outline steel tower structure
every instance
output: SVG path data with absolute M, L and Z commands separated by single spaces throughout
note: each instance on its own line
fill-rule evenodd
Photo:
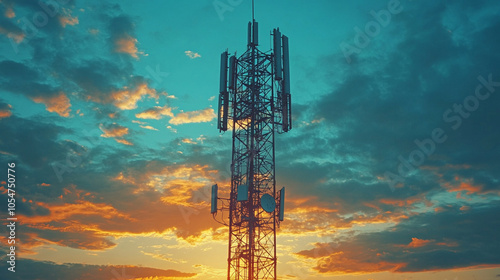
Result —
M 232 130 L 232 153 L 230 198 L 218 198 L 218 185 L 212 187 L 212 204 L 211 211 L 216 221 L 218 212 L 229 212 L 229 221 L 219 221 L 229 226 L 228 271 L 227 280 L 277 280 L 276 266 L 277 262 L 276 251 L 276 229 L 284 217 L 284 187 L 276 193 L 275 162 L 275 133 L 283 133 L 291 130 L 291 107 L 288 38 L 280 33 L 279 29 L 273 29 L 273 49 L 265 52 L 258 49 L 258 23 L 253 19 L 248 25 L 248 40 L 247 49 L 241 56 L 231 55 L 226 51 L 222 53 L 218 118 L 218 130 L 223 131 Z

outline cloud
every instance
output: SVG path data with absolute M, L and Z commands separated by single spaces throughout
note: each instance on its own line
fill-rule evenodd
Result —
M 70 10 L 66 8 L 62 8 L 61 14 L 58 18 L 61 25 L 64 29 L 67 25 L 71 25 L 73 26 L 79 23 L 78 17 L 73 17 L 71 16 L 71 12 Z
M 300 251 L 297 255 L 305 258 L 317 260 L 317 266 L 313 268 L 320 273 L 362 273 L 384 271 L 411 272 L 473 267 L 482 265 L 500 266 L 500 259 L 495 252 L 499 251 L 498 245 L 494 245 L 495 233 L 500 227 L 500 222 L 489 223 L 486 230 L 484 224 L 494 217 L 500 206 L 499 202 L 492 204 L 485 204 L 481 207 L 475 208 L 465 213 L 460 213 L 459 207 L 452 207 L 438 213 L 427 213 L 414 216 L 384 231 L 360 234 L 342 242 L 332 243 L 321 243 L 312 249 Z M 425 236 L 425 239 L 414 238 L 415 235 Z M 407 249 L 401 250 L 401 246 Z M 483 230 L 477 231 L 478 227 Z
M 134 34 L 135 26 L 131 18 L 124 15 L 112 18 L 109 25 L 109 29 L 111 34 L 111 39 L 114 46 L 114 51 L 118 53 L 124 53 L 129 55 L 134 58 L 138 59 L 138 54 L 144 54 L 138 51 L 137 45 L 138 41 L 133 35 Z
M 15 41 L 15 43 L 20 43 L 24 40 L 25 36 L 25 35 L 22 29 L 20 29 L 17 25 L 13 24 L 10 20 L 5 20 L 7 19 L 0 18 L 0 34 L 4 34 L 7 38 L 9 38 Z M 9 13 L 9 15 L 13 15 L 13 11 L 12 13 Z
M 119 125 L 115 123 L 113 123 L 109 125 L 105 125 L 101 124 L 100 123 L 99 128 L 105 133 L 101 134 L 101 137 L 108 138 L 113 138 L 119 143 L 127 145 L 133 145 L 132 143 L 122 138 L 125 136 L 129 134 L 129 128 Z
M 31 269 L 20 269 L 16 270 L 15 275 L 5 269 L 0 272 L 1 279 L 70 279 L 81 280 L 88 279 L 90 274 L 94 280 L 125 279 L 179 279 L 196 277 L 196 273 L 191 273 L 170 269 L 160 269 L 140 266 L 98 265 L 67 263 L 58 264 L 50 261 L 41 261 L 29 259 L 21 259 L 18 264 L 27 267 Z
M 110 138 L 108 137 L 116 138 L 123 137 L 123 136 L 128 134 L 129 129 L 126 127 L 113 123 L 113 124 L 106 127 L 102 124 L 98 127 L 105 133 L 101 135 L 101 137 Z
M 3 118 L 7 118 L 11 116 L 12 114 L 11 110 L 12 106 L 10 104 L 4 103 L 0 101 L 0 121 Z
M 186 56 L 187 56 L 192 59 L 199 58 L 202 56 L 199 53 L 193 52 L 189 50 L 187 51 L 185 51 Z
M 141 100 L 145 96 L 147 95 L 152 98 L 157 98 L 158 96 L 155 89 L 150 88 L 147 83 L 143 82 L 138 82 L 140 83 L 135 84 L 133 88 L 124 87 L 123 89 L 114 91 L 111 94 L 111 99 L 113 100 L 113 104 L 118 108 L 122 110 L 129 110 L 137 108 L 137 102 Z
M 136 45 L 138 40 L 132 37 L 128 36 L 128 37 L 118 39 L 114 42 L 115 44 L 115 51 L 119 53 L 125 53 L 135 58 L 138 58 L 138 50 Z
M 24 119 L 11 115 L 8 121 L 0 121 L 0 130 L 5 135 L 10 135 L 10 137 L 4 137 L 0 143 L 0 151 L 6 151 L 10 154 L 6 156 L 0 154 L 0 158 L 6 161 L 6 162 L 15 159 L 24 165 L 32 168 L 49 167 L 45 177 L 52 177 L 53 173 L 50 164 L 52 160 L 57 161 L 66 159 L 66 155 L 68 148 L 68 143 L 60 140 L 61 135 L 75 133 L 71 130 L 54 124 Z
M 171 119 L 169 121 L 170 124 L 176 125 L 190 123 L 194 123 L 209 122 L 213 120 L 213 119 L 217 117 L 214 112 L 215 111 L 211 108 L 206 108 L 206 109 L 195 111 L 187 112 L 183 112 L 176 115 Z
M 151 126 L 147 125 L 140 125 L 141 128 L 145 128 L 145 129 L 158 131 L 159 130 Z
M 56 113 L 63 117 L 69 117 L 71 104 L 69 99 L 63 91 L 41 80 L 41 75 L 34 69 L 21 63 L 9 60 L 0 61 L 0 74 L 2 74 L 2 78 L 0 78 L 0 87 L 8 91 L 15 93 L 19 93 L 24 95 L 37 103 L 42 103 L 46 106 L 47 111 Z
M 33 101 L 37 103 L 42 103 L 46 105 L 47 109 L 47 111 L 56 113 L 62 117 L 69 117 L 71 109 L 70 108 L 71 106 L 69 98 L 63 93 L 61 91 L 58 95 L 52 96 L 36 96 L 32 97 Z
M 75 25 L 79 23 L 78 17 L 62 16 L 64 17 L 59 17 L 59 21 L 60 21 L 62 27 L 66 27 L 68 25 Z
M 196 144 L 198 143 L 194 141 L 190 138 L 184 138 L 183 140 L 182 138 L 182 143 L 192 144 Z
M 413 237 L 411 242 L 407 245 L 407 247 L 412 248 L 416 248 L 425 246 L 431 242 L 430 240 L 424 240 L 416 238 Z
M 115 140 L 119 143 L 126 145 L 131 146 L 134 144 L 124 139 L 116 139 L 115 137 Z
M 156 119 L 156 120 L 160 119 L 164 116 L 174 117 L 174 114 L 172 113 L 172 109 L 171 107 L 163 106 L 164 107 L 158 106 L 154 107 L 146 110 L 140 113 L 136 114 L 136 118 L 143 119 Z
M 14 18 L 16 16 L 14 11 L 13 9 L 13 5 L 11 5 L 5 4 L 5 11 L 4 13 L 5 17 L 10 18 Z

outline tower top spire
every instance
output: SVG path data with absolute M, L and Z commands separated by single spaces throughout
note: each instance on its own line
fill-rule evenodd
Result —
M 252 0 L 252 21 L 255 21 L 255 15 L 254 10 L 255 12 L 254 4 L 254 0 Z

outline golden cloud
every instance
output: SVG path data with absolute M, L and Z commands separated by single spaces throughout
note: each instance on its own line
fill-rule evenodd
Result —
M 136 38 L 134 38 L 131 36 L 127 35 L 127 36 L 115 40 L 115 51 L 118 53 L 123 53 L 128 54 L 133 57 L 137 59 L 138 59 L 138 54 L 143 54 L 143 52 L 139 52 L 137 46 L 136 47 L 137 42 L 138 42 Z
M 107 128 L 106 128 L 101 124 L 99 128 L 104 132 L 101 136 L 101 137 L 110 138 L 121 137 L 128 134 L 129 129 L 126 127 L 113 123 L 113 125 Z
M 147 83 L 143 82 L 138 84 L 135 88 L 130 89 L 127 87 L 125 87 L 121 90 L 115 91 L 111 93 L 111 98 L 113 101 L 114 105 L 122 110 L 129 110 L 137 108 L 137 102 L 141 100 L 145 96 L 149 95 L 152 98 L 158 98 L 156 90 L 148 87 Z
M 190 123 L 194 123 L 209 122 L 213 120 L 213 119 L 217 117 L 213 109 L 211 108 L 206 108 L 206 109 L 195 111 L 187 112 L 183 112 L 178 114 L 171 119 L 170 119 L 169 123 L 175 125 Z
M 147 125 L 140 125 L 141 128 L 144 128 L 150 130 L 158 131 L 159 130 L 151 126 Z
M 411 248 L 415 248 L 422 247 L 429 244 L 432 241 L 430 240 L 425 240 L 416 238 L 412 238 L 412 241 L 405 247 Z
M 71 106 L 70 101 L 66 95 L 64 93 L 60 92 L 58 95 L 54 96 L 47 97 L 43 96 L 37 96 L 32 98 L 33 101 L 37 103 L 41 103 L 45 104 L 46 108 L 47 111 L 56 113 L 63 117 L 69 117 L 69 114 L 71 110 L 70 108 Z
M 65 25 L 75 25 L 79 23 L 78 17 L 64 16 L 63 17 L 59 17 L 59 21 L 61 25 L 63 28 L 67 26 Z
M 132 143 L 122 138 L 124 136 L 128 134 L 129 132 L 129 128 L 114 123 L 108 126 L 105 126 L 102 124 L 100 124 L 99 128 L 105 133 L 101 134 L 101 137 L 108 138 L 113 138 L 119 143 L 126 145 L 133 145 Z
M 154 107 L 146 110 L 142 112 L 135 115 L 137 118 L 142 119 L 156 119 L 156 120 L 160 119 L 164 116 L 174 117 L 174 115 L 172 112 L 172 108 L 166 106 L 160 107 L 162 106 L 156 106 Z
M 182 143 L 192 144 L 196 144 L 198 143 L 194 141 L 190 138 L 184 138 L 186 139 L 182 139 Z

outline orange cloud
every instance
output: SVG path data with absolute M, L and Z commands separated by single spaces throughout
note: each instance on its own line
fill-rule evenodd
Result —
M 79 23 L 78 18 L 79 17 L 72 17 L 71 14 L 71 10 L 64 8 L 62 8 L 62 12 L 61 10 L 62 15 L 58 17 L 60 23 L 63 28 L 67 27 L 65 26 L 68 25 L 75 25 Z
M 405 247 L 412 248 L 417 248 L 425 246 L 432 241 L 430 240 L 425 240 L 416 238 L 412 238 L 412 241 Z
M 61 25 L 63 28 L 67 26 L 65 25 L 75 25 L 79 23 L 78 17 L 64 16 L 63 17 L 59 17 L 59 21 Z
M 16 16 L 12 6 L 7 6 L 4 13 L 5 17 L 10 18 L 14 18 Z
M 98 216 L 104 219 L 110 219 L 119 218 L 131 221 L 133 220 L 126 214 L 120 212 L 110 205 L 102 203 L 94 203 L 82 200 L 78 200 L 74 203 L 52 204 L 41 202 L 35 203 L 39 206 L 50 209 L 50 215 L 32 216 L 22 216 L 23 223 L 32 226 L 40 225 L 43 227 L 47 227 L 46 223 L 65 220 L 78 215 L 91 216 Z M 82 228 L 78 225 L 74 225 L 78 228 Z M 67 229 L 71 227 L 72 226 L 66 227 Z
M 111 98 L 115 106 L 123 110 L 129 110 L 137 108 L 137 102 L 141 100 L 144 96 L 148 95 L 152 98 L 158 98 L 156 90 L 148 87 L 147 83 L 143 82 L 137 85 L 136 87 L 131 89 L 125 86 L 122 90 L 115 91 L 111 93 Z
M 389 199 L 383 198 L 378 201 L 384 204 L 401 207 L 405 206 L 409 206 L 420 200 L 420 198 L 414 198 L 403 200 L 393 199 Z
M 5 108 L 1 108 L 0 111 L 0 119 L 5 118 L 7 118 L 11 116 L 12 114 L 11 110 L 9 110 L 13 107 L 9 104 L 5 106 L 3 107 Z
M 470 210 L 470 206 L 469 206 L 463 205 L 465 206 L 461 206 L 460 209 L 462 211 L 466 211 Z
M 125 53 L 137 59 L 138 59 L 138 54 L 142 54 L 144 53 L 138 51 L 138 49 L 136 45 L 138 41 L 134 38 L 131 36 L 127 35 L 127 36 L 118 39 L 114 42 L 115 44 L 115 51 L 118 53 Z
M 126 140 L 125 140 L 121 138 L 129 133 L 129 129 L 126 127 L 113 123 L 114 124 L 107 126 L 102 125 L 104 124 L 100 124 L 99 128 L 104 132 L 101 136 L 101 137 L 108 138 L 113 138 L 119 143 L 127 145 L 133 145 L 132 143 Z
M 348 249 L 341 245 L 339 247 L 329 243 L 317 243 L 313 249 L 301 251 L 295 254 L 298 256 L 305 259 L 314 259 L 317 261 L 317 265 L 313 269 L 321 273 L 335 273 L 340 274 L 363 273 L 369 273 L 387 271 L 394 271 L 406 265 L 405 263 L 394 263 L 382 260 L 384 255 L 375 251 L 364 248 L 358 245 L 351 245 Z
M 206 109 L 195 111 L 187 112 L 183 112 L 178 114 L 169 121 L 169 123 L 176 125 L 190 123 L 194 123 L 209 122 L 213 120 L 213 119 L 217 117 L 215 114 L 214 110 L 211 108 L 206 108 Z
M 142 112 L 135 115 L 137 118 L 142 119 L 156 119 L 156 120 L 160 119 L 164 116 L 168 116 L 173 117 L 174 115 L 172 112 L 172 108 L 166 106 L 160 107 L 162 106 L 156 106 L 154 107 L 146 110 Z
M 100 136 L 102 137 L 108 138 L 110 137 L 114 138 L 117 137 L 121 137 L 128 134 L 129 129 L 126 127 L 120 126 L 115 123 L 112 124 L 114 125 L 109 128 L 105 128 L 101 123 L 100 128 L 103 132 L 105 133 Z
M 41 96 L 33 97 L 32 100 L 37 103 L 41 103 L 45 104 L 46 108 L 47 111 L 56 113 L 63 117 L 69 117 L 69 114 L 71 110 L 70 108 L 71 106 L 70 101 L 66 95 L 64 93 L 60 92 L 58 95 L 49 97 Z
M 435 244 L 439 246 L 453 247 L 457 247 L 460 245 L 456 242 L 440 242 L 438 243 Z
M 126 145 L 132 146 L 134 144 L 124 139 L 115 139 L 115 141 L 117 141 L 119 143 Z
M 450 192 L 455 192 L 466 191 L 466 194 L 469 195 L 474 193 L 478 193 L 482 191 L 482 187 L 480 186 L 476 186 L 469 182 L 462 182 L 457 186 L 450 186 L 448 190 Z
M 9 38 L 13 39 L 16 43 L 18 43 L 22 42 L 25 37 L 25 34 L 21 31 L 23 30 L 8 30 L 3 27 L 0 26 L 0 34 L 4 34 L 5 35 Z

